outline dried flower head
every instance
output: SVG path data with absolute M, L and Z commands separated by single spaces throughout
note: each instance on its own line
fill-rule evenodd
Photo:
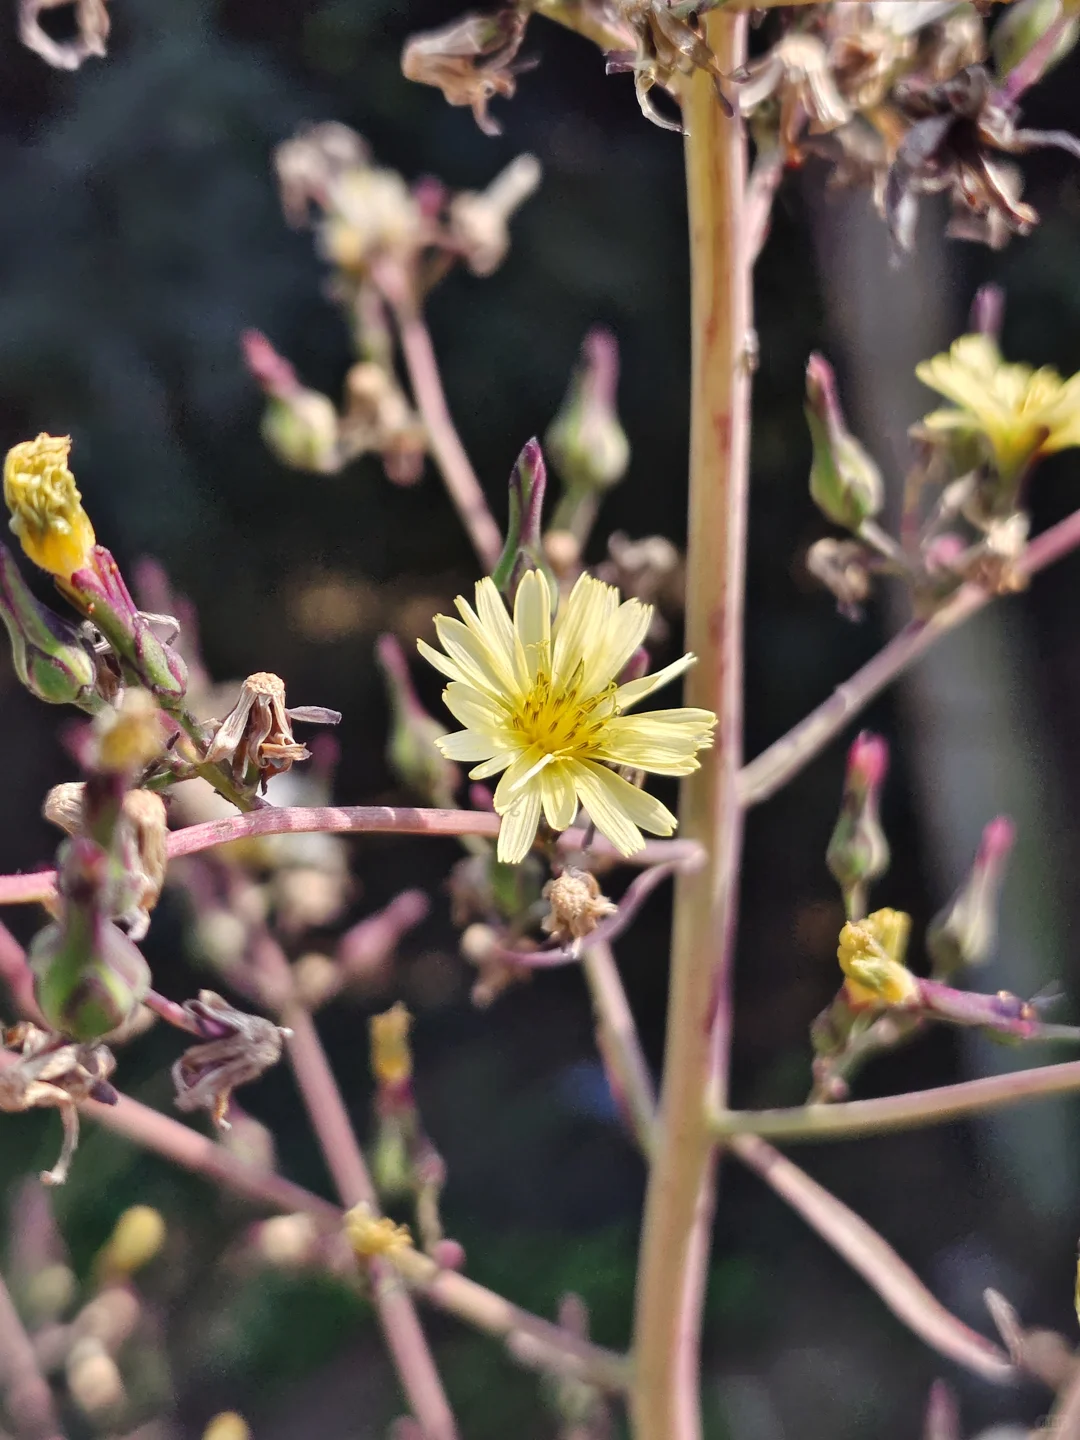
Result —
M 552 624 L 552 594 L 545 575 L 529 570 L 518 585 L 512 621 L 491 579 L 477 583 L 475 610 L 460 596 L 456 602 L 462 621 L 437 615 L 435 625 L 445 655 L 419 640 L 419 651 L 451 681 L 443 693 L 444 702 L 466 729 L 439 739 L 439 748 L 449 759 L 479 763 L 470 773 L 475 780 L 503 773 L 492 801 L 502 820 L 498 843 L 499 860 L 516 864 L 528 854 L 543 814 L 552 830 L 566 830 L 583 803 L 600 831 L 624 854 L 633 854 L 645 844 L 639 827 L 669 836 L 678 822 L 665 806 L 617 774 L 612 766 L 679 776 L 698 769 L 697 752 L 711 744 L 715 715 L 702 709 L 682 708 L 635 716 L 625 713 L 655 690 L 684 672 L 695 660 L 690 654 L 652 675 L 619 684 L 617 678 L 648 632 L 652 608 L 632 599 L 621 604 L 617 590 L 583 573 Z
M 867 547 L 856 541 L 825 538 L 814 543 L 806 553 L 807 571 L 835 596 L 839 613 L 849 620 L 857 621 L 862 618 L 862 608 L 871 593 L 870 555 Z
M 309 723 L 338 724 L 341 713 L 321 707 L 286 707 L 284 682 L 271 672 L 256 672 L 244 681 L 236 705 L 217 730 L 205 757 L 212 762 L 229 761 L 238 781 L 257 775 L 264 790 L 271 775 L 290 770 L 293 763 L 310 758 L 310 752 L 295 740 L 292 729 L 294 719 Z
M 175 1063 L 172 1070 L 178 1108 L 185 1111 L 208 1109 L 217 1128 L 224 1131 L 230 1128 L 226 1117 L 233 1090 L 258 1078 L 281 1058 L 284 1040 L 291 1034 L 268 1019 L 237 1010 L 216 993 L 203 989 L 196 1000 L 186 1002 L 184 1008 L 206 1034 L 215 1038 L 190 1048 Z
M 35 440 L 22 442 L 9 449 L 4 463 L 4 500 L 11 515 L 10 530 L 17 536 L 27 557 L 46 572 L 65 580 L 89 562 L 96 541 L 93 527 L 81 504 L 81 495 L 68 465 L 71 437 L 54 437 L 42 432 Z
M 918 981 L 904 963 L 911 921 L 907 914 L 890 909 L 883 909 L 874 912 L 861 921 L 846 923 L 840 933 L 837 956 L 845 977 L 845 989 L 849 1002 L 854 1006 L 911 1004 L 919 999 Z
M 992 215 L 1006 233 L 1028 234 L 1038 221 L 1037 211 L 1019 201 L 1000 156 L 1025 153 L 1038 148 L 1058 148 L 1080 158 L 1080 142 L 1066 132 L 1017 129 L 1015 107 L 996 90 L 986 68 L 972 64 L 943 82 L 908 79 L 896 87 L 896 101 L 911 125 L 898 148 L 888 178 L 885 197 L 886 217 L 895 240 L 904 249 L 912 249 L 919 195 L 949 193 L 961 233 L 970 233 L 971 219 L 988 225 Z
M 517 75 L 532 67 L 531 63 L 516 60 L 526 31 L 528 11 L 520 6 L 509 6 L 491 14 L 469 13 L 443 27 L 411 37 L 403 49 L 401 65 L 406 79 L 440 88 L 449 105 L 471 107 L 479 128 L 492 137 L 501 133 L 501 128 L 488 111 L 489 102 L 496 96 L 511 98 L 515 92 Z
M 115 1058 L 105 1045 L 65 1043 L 62 1038 L 25 1022 L 4 1033 L 4 1048 L 17 1052 L 21 1057 L 15 1064 L 0 1070 L 0 1112 L 17 1113 L 33 1108 L 50 1107 L 60 1111 L 64 1134 L 62 1150 L 56 1166 L 40 1175 L 46 1185 L 59 1185 L 65 1182 L 79 1139 L 78 1102 L 90 1098 L 106 1104 L 115 1104 L 118 1097 L 108 1081 L 115 1069 Z
M 822 134 L 836 129 L 851 120 L 852 110 L 837 88 L 832 73 L 829 53 L 822 40 L 808 33 L 792 32 L 781 38 L 764 56 L 748 65 L 738 91 L 739 109 L 744 116 L 755 116 L 766 103 L 776 110 L 775 128 L 777 139 L 788 164 L 798 164 L 801 159 L 800 140 L 807 129 L 812 134 Z
M 562 946 L 571 947 L 576 954 L 582 940 L 592 933 L 602 920 L 617 913 L 618 907 L 602 893 L 599 883 L 593 873 L 568 866 L 561 874 L 548 881 L 543 890 L 543 895 L 549 902 L 550 910 L 541 923 L 544 931 L 549 934 Z
M 370 1019 L 371 1065 L 373 1075 L 381 1086 L 400 1086 L 408 1082 L 412 1074 L 412 1055 L 408 1037 L 412 1024 L 412 1017 L 403 1002 L 398 1002 L 390 1010 L 374 1016 Z
M 1054 368 L 1005 363 L 995 340 L 984 334 L 969 334 L 955 341 L 948 352 L 918 364 L 915 374 L 926 385 L 953 402 L 953 407 L 935 410 L 921 424 L 932 431 L 986 436 L 1001 479 L 1009 484 L 1019 479 L 1031 464 L 1042 456 L 1080 445 L 1080 373 L 1064 381 Z
M 605 7 L 605 29 L 611 33 L 617 26 L 625 29 L 635 48 L 627 50 L 607 49 L 607 74 L 633 72 L 637 98 L 644 117 L 662 128 L 682 132 L 682 125 L 656 108 L 650 92 L 657 86 L 678 100 L 678 75 L 687 76 L 699 70 L 711 75 L 719 104 L 729 115 L 732 111 L 723 86 L 725 78 L 705 37 L 703 27 L 695 15 L 684 17 L 663 0 L 617 0 L 616 4 Z
M 300 128 L 293 137 L 279 145 L 273 154 L 282 205 L 287 221 L 297 228 L 309 223 L 312 203 L 324 209 L 329 207 L 332 186 L 346 172 L 367 165 L 371 157 L 370 148 L 361 136 L 349 127 L 338 122 L 325 122 Z
M 414 1247 L 408 1226 L 395 1224 L 389 1217 L 377 1215 L 367 1203 L 360 1203 L 347 1212 L 344 1219 L 346 1235 L 357 1257 L 363 1259 L 385 1256 L 392 1259 Z

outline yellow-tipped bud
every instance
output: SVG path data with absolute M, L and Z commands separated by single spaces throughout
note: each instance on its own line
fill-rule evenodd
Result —
M 226 1411 L 216 1415 L 209 1421 L 203 1433 L 202 1440 L 251 1440 L 251 1430 L 244 1418 L 236 1412 Z
M 382 1085 L 400 1085 L 408 1081 L 412 1074 L 412 1055 L 408 1037 L 413 1018 L 403 1003 L 399 1002 L 388 1011 L 372 1017 L 370 1023 L 371 1047 L 371 1067 L 376 1080 Z
M 407 1226 L 397 1225 L 388 1217 L 376 1215 L 368 1205 L 362 1203 L 349 1210 L 345 1217 L 345 1228 L 347 1237 L 356 1255 L 363 1260 L 383 1255 L 392 1258 L 397 1254 L 413 1249 L 411 1235 Z
M 141 769 L 160 756 L 165 745 L 160 711 L 150 694 L 145 690 L 133 689 L 127 691 L 119 708 L 101 712 L 96 725 L 96 761 L 98 769 L 111 774 L 131 774 Z
M 906 913 L 882 908 L 862 920 L 845 924 L 840 933 L 837 955 L 846 979 L 845 986 L 850 1001 L 855 1005 L 901 1005 L 916 1002 L 919 996 L 918 981 L 904 963 L 911 921 Z
M 166 1238 L 166 1226 L 161 1214 L 150 1206 L 136 1205 L 123 1212 L 99 1257 L 101 1267 L 113 1275 L 131 1275 L 147 1264 L 159 1253 Z
M 65 580 L 88 563 L 95 543 L 94 529 L 81 503 L 81 496 L 68 463 L 71 437 L 54 437 L 41 432 L 35 440 L 22 442 L 8 451 L 4 466 L 4 499 L 11 515 L 10 527 L 28 557 L 43 570 Z

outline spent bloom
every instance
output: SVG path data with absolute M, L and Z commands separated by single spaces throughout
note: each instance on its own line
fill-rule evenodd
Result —
M 435 627 L 445 655 L 420 640 L 419 651 L 451 681 L 442 694 L 448 709 L 466 728 L 436 742 L 446 758 L 479 764 L 469 773 L 478 781 L 503 772 L 494 796 L 494 807 L 503 820 L 498 840 L 498 860 L 516 864 L 530 851 L 542 814 L 553 831 L 568 829 L 582 803 L 599 830 L 626 856 L 643 848 L 642 829 L 669 836 L 678 822 L 665 806 L 608 767 L 619 767 L 682 776 L 698 768 L 697 751 L 710 745 L 716 716 L 702 709 L 680 708 L 633 716 L 624 713 L 659 687 L 684 672 L 695 660 L 690 654 L 653 674 L 620 685 L 617 678 L 646 636 L 652 608 L 632 599 L 621 603 L 618 590 L 583 573 L 553 623 L 550 585 L 541 571 L 528 571 L 519 584 L 511 619 L 493 582 L 487 578 L 476 584 L 476 610 L 460 596 L 456 602 L 462 620 L 437 615 Z
M 89 562 L 96 538 L 68 463 L 71 437 L 54 437 L 42 432 L 35 440 L 22 442 L 9 449 L 4 464 L 4 500 L 11 515 L 10 526 L 28 557 L 42 569 L 64 580 Z
M 953 406 L 934 411 L 922 421 L 929 430 L 958 432 L 984 436 L 992 451 L 997 469 L 1005 482 L 1019 480 L 1033 459 L 1080 445 L 1080 373 L 1064 381 L 1054 368 L 1005 363 L 993 338 L 982 334 L 968 334 L 955 341 L 947 354 L 940 354 L 918 365 L 915 373 L 923 383 L 953 402 Z

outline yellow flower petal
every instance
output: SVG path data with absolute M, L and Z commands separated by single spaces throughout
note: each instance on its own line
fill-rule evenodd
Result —
M 518 863 L 526 857 L 535 839 L 540 817 L 541 801 L 540 787 L 536 785 L 525 790 L 515 806 L 503 815 L 497 845 L 497 857 L 500 862 L 508 864 Z
M 578 800 L 569 765 L 556 763 L 545 768 L 540 775 L 541 793 L 544 817 L 551 828 L 556 831 L 566 830 L 573 824 L 578 808 Z
M 620 711 L 624 711 L 637 704 L 651 693 L 674 680 L 696 663 L 696 655 L 686 654 L 678 660 L 654 673 L 626 683 L 618 688 L 615 695 L 616 701 Z

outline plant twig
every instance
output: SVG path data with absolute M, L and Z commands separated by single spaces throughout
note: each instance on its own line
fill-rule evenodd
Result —
M 502 536 L 492 516 L 481 486 L 452 420 L 441 381 L 436 353 L 422 315 L 394 274 L 380 276 L 380 285 L 396 319 L 404 359 L 417 409 L 424 423 L 432 455 L 442 475 L 445 487 L 474 548 L 484 574 L 490 574 L 498 562 L 503 546 Z
M 929 619 L 909 622 L 884 648 L 800 723 L 742 768 L 739 778 L 739 801 L 746 808 L 768 799 L 786 784 L 857 716 L 879 693 L 947 633 L 977 613 L 994 598 L 986 589 L 969 583 Z M 1016 562 L 1016 572 L 1029 578 L 1080 547 L 1080 511 L 1076 511 L 1035 538 Z
M 720 1139 L 743 1134 L 790 1142 L 853 1138 L 946 1123 L 987 1110 L 1080 1090 L 1080 1061 L 1071 1061 L 882 1098 L 760 1111 L 715 1110 L 712 1117 L 714 1132 Z
M 656 1098 L 652 1078 L 639 1042 L 635 1024 L 610 945 L 607 940 L 598 940 L 599 927 L 583 951 L 582 964 L 595 1014 L 597 1043 L 613 1093 L 623 1109 L 640 1147 L 647 1160 L 654 1154 L 656 1141 Z
M 256 940 L 255 967 L 269 994 L 283 998 L 280 1011 L 282 1024 L 292 1031 L 288 1054 L 301 1095 L 341 1201 L 347 1208 L 363 1202 L 377 1210 L 378 1196 L 356 1137 L 345 1104 L 309 1011 L 295 999 L 290 968 L 283 951 L 268 931 Z M 375 1304 L 386 1342 L 406 1396 L 427 1440 L 456 1440 L 458 1432 L 436 1365 L 411 1299 L 387 1261 L 375 1258 L 368 1262 Z
M 742 702 L 742 643 L 750 392 L 747 350 L 751 321 L 750 274 L 745 220 L 746 142 L 742 120 L 725 116 L 708 74 L 698 70 L 683 88 L 692 281 L 691 447 L 686 638 L 699 660 L 687 683 L 686 703 L 712 709 L 718 716 L 716 747 L 682 786 L 681 819 L 684 837 L 702 843 L 707 854 L 701 869 L 677 882 L 664 1072 L 658 1137 L 646 1200 L 636 1301 L 633 1409 L 636 1440 L 698 1440 L 701 1429 L 697 1374 L 702 1276 L 707 1249 L 714 1144 L 701 1105 L 712 1073 L 720 1096 L 724 1095 L 730 1024 L 730 965 L 742 829 L 735 785 L 741 760 Z M 746 17 L 715 10 L 706 17 L 706 39 L 722 73 L 733 74 L 746 59 Z
M 939 1353 L 992 1382 L 1007 1383 L 1017 1379 L 1017 1372 L 1003 1351 L 948 1312 L 876 1231 L 864 1220 L 759 1137 L 743 1135 L 729 1138 L 728 1144 L 732 1151 L 810 1224 L 871 1286 L 904 1324 Z
M 0 1398 L 18 1436 L 25 1440 L 58 1440 L 62 1435 L 51 1389 L 40 1369 L 33 1343 L 24 1327 L 4 1279 L 0 1274 Z

